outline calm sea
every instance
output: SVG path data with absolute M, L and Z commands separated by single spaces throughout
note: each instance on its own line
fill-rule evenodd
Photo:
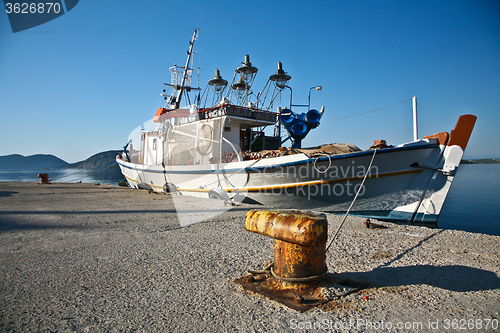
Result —
M 500 164 L 481 164 L 479 165 L 461 165 L 458 170 L 456 179 L 453 184 L 438 221 L 438 228 L 463 230 L 500 236 Z M 73 182 L 96 183 L 116 185 L 124 179 L 118 168 L 111 168 L 97 173 L 93 170 L 67 169 L 23 170 L 0 170 L 0 181 L 38 181 L 37 173 L 48 173 L 50 179 L 56 182 Z M 56 179 L 63 176 L 67 177 Z
M 43 173 L 48 173 L 50 182 L 62 182 L 73 183 L 77 182 L 90 183 L 96 183 L 112 185 L 118 185 L 120 181 L 125 180 L 118 167 L 114 167 L 99 171 L 95 169 L 48 169 L 14 170 L 0 170 L 0 181 L 19 182 L 39 182 L 38 174 Z
M 459 166 L 456 178 L 452 185 L 450 192 L 446 200 L 440 216 L 438 220 L 438 227 L 448 229 L 455 229 L 494 235 L 500 235 L 500 164 L 489 164 L 467 165 L 468 164 Z

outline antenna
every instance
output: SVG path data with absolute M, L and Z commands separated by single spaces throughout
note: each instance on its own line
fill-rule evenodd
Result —
M 200 31 L 201 25 L 201 21 L 203 9 L 203 6 L 201 9 L 199 22 L 198 27 L 198 31 Z
M 187 79 L 188 79 L 189 66 L 190 62 L 192 56 L 194 43 L 198 36 L 198 32 L 199 31 L 195 30 L 191 40 L 189 49 L 187 53 L 188 56 L 186 61 L 186 65 L 185 65 L 181 83 L 178 92 L 176 100 L 176 108 L 179 108 L 182 95 L 185 88 L 185 84 Z

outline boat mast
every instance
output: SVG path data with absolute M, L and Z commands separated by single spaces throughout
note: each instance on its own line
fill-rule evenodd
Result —
M 176 99 L 176 108 L 180 108 L 180 103 L 184 89 L 189 88 L 191 87 L 184 87 L 184 85 L 186 81 L 188 76 L 189 66 L 191 58 L 193 52 L 194 42 L 197 38 L 198 31 L 196 30 L 195 30 L 191 40 L 190 43 L 190 47 L 188 51 L 187 50 L 187 55 L 188 55 L 181 83 L 179 89 L 178 87 L 178 91 Z

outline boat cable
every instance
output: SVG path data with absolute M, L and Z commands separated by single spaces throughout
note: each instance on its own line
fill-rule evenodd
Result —
M 224 174 L 224 179 L 226 180 L 235 175 L 241 172 L 254 166 L 257 162 L 261 161 L 261 159 L 257 159 L 248 165 L 228 175 L 227 175 L 223 169 L 222 170 L 223 176 Z M 216 180 L 216 181 L 203 185 L 203 188 L 208 188 L 210 184 L 211 185 L 215 184 L 219 182 L 219 180 Z M 325 154 L 329 157 L 330 163 L 328 169 L 323 172 L 316 169 L 319 173 L 325 173 L 331 166 L 331 155 Z M 284 152 L 280 152 L 279 158 L 280 157 L 284 156 L 287 151 L 282 151 Z
M 271 275 L 277 279 L 288 282 L 309 282 L 321 279 L 323 277 L 327 274 L 328 270 L 326 269 L 321 273 L 317 275 L 310 276 L 304 277 L 283 277 L 277 274 L 273 269 L 274 263 L 273 261 L 266 261 L 262 270 L 258 270 L 248 269 L 247 272 L 253 275 L 260 275 L 262 274 Z
M 288 282 L 309 282 L 319 280 L 327 274 L 328 270 L 327 268 L 321 273 L 317 275 L 304 277 L 282 277 L 275 273 L 273 267 L 275 262 L 271 261 L 265 262 L 262 270 L 258 270 L 248 269 L 247 272 L 253 275 L 258 275 L 265 274 L 269 276 L 271 275 L 276 279 Z M 369 173 L 375 157 L 377 150 L 378 149 L 374 149 L 374 152 L 366 173 L 356 194 L 351 204 L 339 226 L 336 232 L 330 241 L 326 248 L 325 253 L 327 252 L 330 247 L 332 243 L 336 238 L 339 232 L 351 210 L 360 192 Z
M 254 160 L 253 162 L 246 166 L 228 175 L 227 176 L 224 169 L 221 169 L 221 173 L 223 174 L 223 179 L 227 181 L 228 181 L 229 178 L 241 172 L 242 171 L 252 167 L 254 165 L 261 160 Z M 220 180 L 217 180 L 210 183 L 204 184 L 206 185 L 201 185 L 200 188 L 209 188 L 209 186 L 218 183 L 219 183 L 220 186 Z M 236 188 L 234 188 L 234 190 L 239 190 Z M 219 187 L 222 189 L 222 186 Z M 241 188 L 242 187 L 238 188 L 241 189 Z
M 227 175 L 226 176 L 224 169 L 222 172 L 224 175 L 224 179 L 226 180 L 234 175 L 235 175 L 242 171 L 252 167 L 254 165 L 261 160 L 253 160 L 255 161 L 246 166 L 231 174 Z M 215 182 L 211 183 L 212 184 Z M 209 183 L 208 185 L 210 185 Z
M 279 95 L 280 98 L 280 104 L 281 102 L 281 91 L 279 91 L 279 92 L 275 94 L 276 88 L 277 87 L 275 87 L 272 94 L 271 99 L 269 103 L 269 105 L 273 106 L 274 105 L 274 101 L 278 98 Z M 279 118 L 279 113 L 278 116 Z
M 222 144 L 219 144 L 218 154 L 219 154 L 218 158 L 216 158 L 216 169 L 217 181 L 218 187 L 222 188 L 222 186 L 220 182 L 220 178 L 219 171 L 220 165 L 222 162 Z M 222 121 L 217 121 L 219 124 L 219 134 L 221 139 L 223 138 L 223 130 L 224 122 Z M 215 128 L 216 124 L 214 124 L 213 128 Z M 219 140 L 220 143 L 222 140 Z M 236 71 L 235 74 L 236 76 Z
M 73 180 L 70 182 L 69 181 L 65 182 L 58 182 L 60 183 L 73 183 L 82 179 L 92 176 L 105 170 L 110 168 L 115 167 L 115 165 L 111 165 L 109 166 L 104 168 L 100 170 L 84 176 Z M 86 171 L 90 169 L 88 169 L 83 170 Z
M 355 196 L 341 222 L 335 233 L 327 246 L 325 252 L 327 252 L 331 245 L 338 235 L 352 208 L 360 192 L 363 187 L 364 183 L 367 178 L 372 166 L 377 150 L 378 149 L 374 149 L 374 152 L 371 160 L 367 170 L 364 176 L 360 186 Z
M 111 165 L 107 167 L 95 172 L 88 175 L 86 175 L 75 180 L 72 181 L 77 181 L 94 175 L 103 171 L 110 168 L 115 167 L 115 165 Z
M 166 194 L 165 191 L 165 184 L 166 186 L 168 183 L 166 175 L 166 168 L 164 158 L 162 162 L 163 171 L 164 179 L 165 181 L 163 191 L 164 189 L 164 192 L 162 193 Z
M 369 111 L 356 114 L 342 117 L 330 119 L 320 120 L 323 121 L 330 121 L 344 119 L 348 118 L 362 115 L 377 111 L 394 106 L 411 100 L 413 99 L 411 98 L 404 100 L 393 104 L 376 109 Z
M 53 179 L 49 180 L 52 181 L 54 181 L 60 179 L 84 172 L 89 170 L 94 169 L 115 160 L 115 158 L 114 158 L 112 159 L 111 159 L 95 166 L 93 167 L 88 168 L 84 168 L 83 170 L 73 173 L 66 175 Z

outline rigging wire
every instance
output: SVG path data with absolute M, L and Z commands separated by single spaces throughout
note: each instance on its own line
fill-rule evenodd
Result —
M 272 103 L 270 103 L 268 107 L 264 107 L 265 103 L 267 99 L 268 94 L 270 90 L 271 85 L 269 84 L 270 80 L 268 80 L 268 81 L 260 93 L 259 100 L 259 102 L 257 106 L 258 109 L 260 104 L 261 105 L 260 108 L 263 109 L 272 110 Z
M 277 92 L 276 91 L 276 87 L 275 85 L 272 95 L 273 96 L 269 104 L 270 104 L 271 108 L 274 104 L 274 102 L 279 95 L 280 98 L 280 103 L 281 101 L 281 94 L 282 90 L 281 90 Z
M 322 122 L 326 121 L 330 121 L 343 119 L 353 117 L 362 115 L 377 111 L 394 106 L 411 100 L 413 99 L 411 98 L 404 100 L 390 105 L 379 108 L 369 111 L 356 114 L 347 116 L 330 119 L 321 120 Z

